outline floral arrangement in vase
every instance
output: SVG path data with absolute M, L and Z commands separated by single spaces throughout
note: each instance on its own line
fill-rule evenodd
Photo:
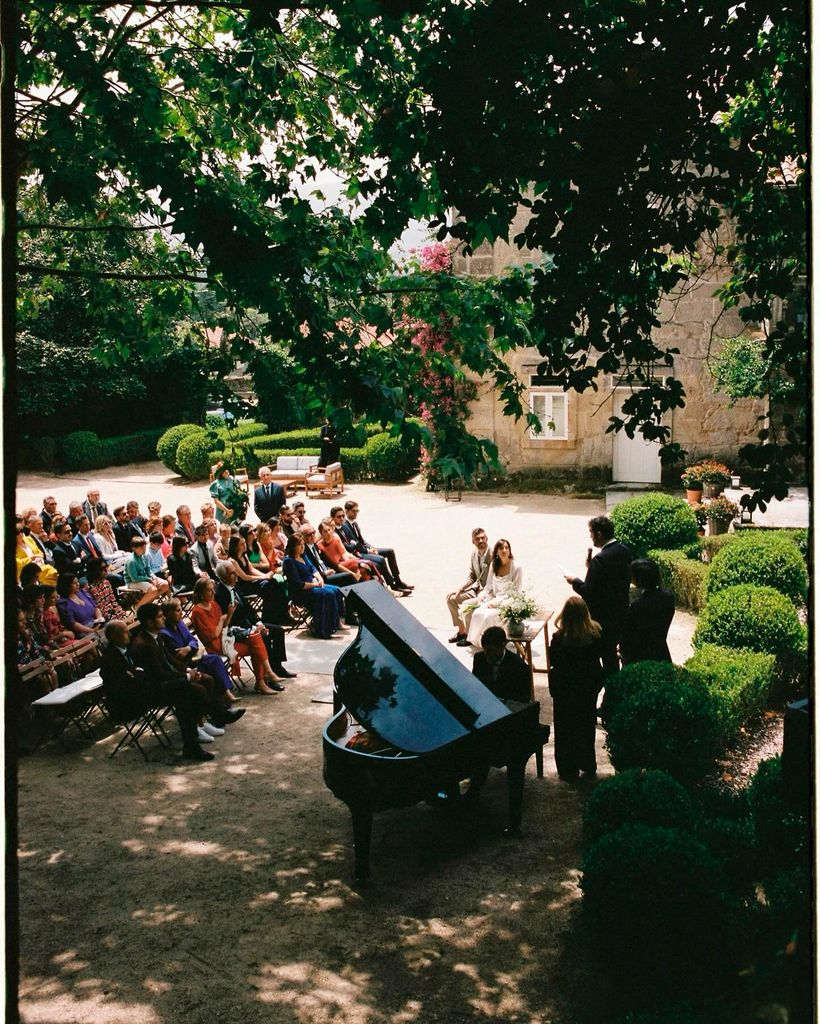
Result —
M 539 606 L 532 596 L 520 590 L 514 590 L 505 595 L 498 603 L 498 613 L 507 626 L 508 633 L 512 636 L 523 634 L 523 621 L 537 614 Z
M 731 522 L 738 517 L 740 510 L 738 505 L 724 496 L 719 496 L 705 504 L 705 517 L 709 524 L 711 534 L 726 533 Z

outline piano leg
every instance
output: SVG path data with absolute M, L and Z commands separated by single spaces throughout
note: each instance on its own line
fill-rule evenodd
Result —
M 526 760 L 517 760 L 507 764 L 507 776 L 509 811 L 509 824 L 506 830 L 507 834 L 515 835 L 519 834 L 521 829 L 524 781 L 525 777 Z
M 357 881 L 364 881 L 369 877 L 370 869 L 369 865 L 373 814 L 369 808 L 361 807 L 351 808 L 354 840 L 355 862 L 355 877 Z

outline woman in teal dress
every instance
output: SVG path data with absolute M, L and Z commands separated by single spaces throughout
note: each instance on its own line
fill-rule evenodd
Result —
M 217 471 L 217 476 L 209 488 L 209 492 L 213 499 L 216 507 L 216 518 L 221 523 L 230 523 L 243 518 L 248 504 L 247 494 L 239 488 L 228 464 L 222 463 Z

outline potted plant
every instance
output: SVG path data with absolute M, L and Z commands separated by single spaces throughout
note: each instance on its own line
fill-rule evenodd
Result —
M 524 620 L 537 614 L 538 606 L 535 600 L 527 593 L 515 590 L 511 591 L 500 600 L 498 607 L 499 615 L 505 623 L 508 635 L 513 638 L 522 636 L 524 631 Z
M 710 535 L 724 534 L 728 532 L 729 524 L 739 515 L 739 506 L 722 495 L 705 504 L 705 514 L 709 527 Z
M 731 481 L 731 471 L 727 466 L 714 460 L 706 460 L 697 467 L 699 476 L 704 486 L 704 492 L 707 497 L 716 498 Z
M 699 474 L 699 466 L 690 466 L 685 469 L 681 476 L 682 481 L 686 492 L 686 499 L 692 506 L 700 503 L 703 491 L 703 483 Z
M 699 502 L 692 505 L 692 511 L 694 512 L 698 526 L 698 536 L 705 536 L 707 521 L 706 514 L 706 505 Z

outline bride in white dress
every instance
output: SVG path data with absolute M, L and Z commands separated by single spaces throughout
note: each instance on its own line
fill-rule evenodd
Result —
M 467 633 L 467 643 L 477 647 L 481 647 L 481 636 L 488 627 L 504 625 L 498 610 L 499 599 L 511 591 L 522 589 L 523 570 L 515 565 L 509 541 L 501 538 L 494 545 L 489 573 L 485 587 L 478 597 L 478 604 L 473 600 L 464 603 L 459 610 L 463 625 L 463 631 Z

